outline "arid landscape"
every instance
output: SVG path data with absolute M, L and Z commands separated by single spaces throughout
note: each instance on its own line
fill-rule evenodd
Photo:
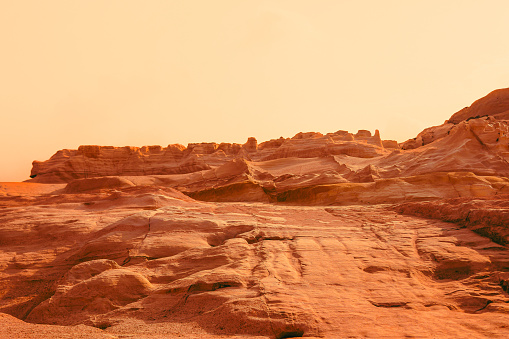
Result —
M 414 138 L 402 143 L 383 139 L 378 131 L 336 132 L 325 134 L 309 132 L 259 143 L 251 136 L 245 144 L 223 143 L 133 147 L 81 146 L 76 150 L 62 149 L 46 161 L 33 163 L 30 180 L 0 185 L 0 338 L 282 338 L 305 337 L 330 338 L 396 338 L 400 337 L 437 338 L 508 338 L 509 327 L 509 89 L 496 90 L 453 115 L 441 125 L 427 128 Z

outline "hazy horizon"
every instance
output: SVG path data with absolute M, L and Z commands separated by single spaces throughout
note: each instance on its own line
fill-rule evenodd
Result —
M 337 1 L 333 0 L 183 1 L 75 1 L 31 1 L 0 3 L 0 38 L 4 52 L 0 58 L 1 127 L 0 182 L 28 180 L 33 160 L 46 160 L 58 150 L 86 144 L 121 146 L 162 145 L 197 142 L 243 142 L 254 136 L 259 142 L 309 131 L 327 133 L 339 130 L 379 130 L 383 139 L 408 140 L 427 127 L 441 124 L 457 111 L 496 89 L 509 87 L 509 45 L 503 43 L 509 1 Z

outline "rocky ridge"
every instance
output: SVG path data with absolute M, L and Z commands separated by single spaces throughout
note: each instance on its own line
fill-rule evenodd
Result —
M 509 120 L 503 120 L 506 108 L 509 112 L 509 89 L 496 91 L 477 101 L 468 109 L 460 111 L 442 125 L 426 129 L 415 138 L 398 145 L 395 141 L 382 140 L 378 131 L 373 135 L 368 131 L 362 130 L 354 134 L 343 131 L 323 135 L 319 133 L 299 133 L 292 138 L 271 140 L 260 144 L 252 137 L 244 144 L 208 143 L 183 145 L 132 147 L 79 146 L 78 150 L 61 150 L 45 162 L 34 162 L 30 182 L 47 183 L 69 183 L 67 192 L 99 188 L 104 184 L 106 188 L 143 185 L 156 185 L 174 188 L 196 199 L 210 201 L 250 201 L 316 204 L 389 203 L 412 200 L 424 200 L 461 197 L 491 196 L 509 192 Z
M 0 337 L 37 338 L 42 336 L 57 338 L 274 338 L 313 337 L 318 338 L 379 337 L 506 338 L 509 334 L 509 235 L 508 122 L 504 115 L 509 89 L 495 91 L 439 126 L 426 129 L 415 138 L 401 144 L 382 140 L 377 132 L 298 133 L 294 138 L 271 140 L 260 144 L 252 137 L 245 145 L 213 143 L 132 148 L 83 146 L 76 150 L 61 150 L 46 162 L 35 162 L 31 181 L 20 183 L 0 183 Z

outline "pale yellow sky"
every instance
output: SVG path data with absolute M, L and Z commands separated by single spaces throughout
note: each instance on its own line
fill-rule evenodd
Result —
M 382 138 L 403 141 L 414 136 L 424 128 L 441 123 L 458 110 L 497 88 L 508 87 L 509 71 L 508 17 L 509 1 L 427 0 L 378 1 L 300 0 L 204 0 L 200 1 L 64 0 L 0 0 L 0 143 L 0 181 L 19 181 L 28 179 L 32 160 L 46 160 L 59 149 L 76 148 L 82 144 L 131 146 L 209 141 L 244 143 L 251 135 L 262 141 L 283 136 L 288 138 L 301 131 L 333 132 L 340 129 L 355 132 L 359 129 L 380 130 Z

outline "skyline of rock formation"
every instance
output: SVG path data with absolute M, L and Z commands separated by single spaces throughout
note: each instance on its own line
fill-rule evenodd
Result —
M 378 132 L 360 131 L 354 134 L 343 131 L 326 134 L 309 132 L 259 143 L 252 137 L 245 144 L 207 143 L 181 145 L 133 147 L 82 146 L 76 150 L 60 150 L 46 162 L 35 162 L 30 181 L 0 184 L 0 338 L 117 338 L 121 337 L 160 338 L 352 338 L 507 338 L 509 334 L 509 120 L 509 89 L 495 91 L 454 115 L 442 125 L 427 128 L 414 138 L 400 144 L 382 140 Z

